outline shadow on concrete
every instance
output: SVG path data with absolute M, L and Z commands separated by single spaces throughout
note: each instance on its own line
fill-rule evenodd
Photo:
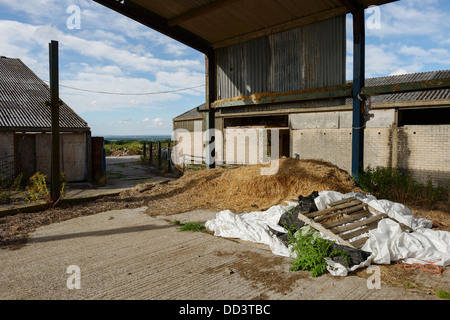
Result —
M 130 233 L 141 232 L 178 227 L 175 225 L 165 225 L 161 226 L 151 225 L 138 225 L 140 226 L 127 227 L 110 229 L 106 230 L 101 230 L 75 233 L 59 235 L 47 236 L 32 238 L 28 238 L 28 243 L 34 243 L 56 241 L 87 237 L 93 237 L 113 235 L 120 234 Z

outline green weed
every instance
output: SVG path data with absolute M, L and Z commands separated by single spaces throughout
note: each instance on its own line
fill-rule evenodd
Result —
M 186 222 L 178 229 L 181 231 L 187 231 L 200 232 L 205 230 L 205 226 L 199 222 Z
M 24 195 L 24 198 L 27 202 L 39 204 L 44 201 L 47 208 L 55 207 L 59 205 L 60 201 L 64 198 L 67 192 L 66 188 L 67 182 L 66 178 L 64 173 L 61 173 L 61 184 L 60 197 L 54 201 L 47 186 L 46 175 L 37 172 L 29 179 L 31 183 L 30 186 L 27 186 L 26 189 L 28 191 L 28 195 Z
M 312 277 L 317 277 L 326 272 L 327 264 L 325 258 L 338 255 L 342 256 L 347 263 L 350 263 L 350 258 L 348 254 L 342 251 L 334 250 L 330 249 L 335 242 L 321 238 L 319 233 L 310 227 L 304 227 L 298 230 L 293 226 L 283 226 L 288 233 L 288 246 L 290 246 L 293 253 L 295 254 L 296 258 L 291 261 L 290 271 L 296 271 L 301 270 L 306 271 L 310 271 Z M 295 208 L 291 208 L 290 213 L 291 215 Z
M 449 187 L 434 186 L 429 179 L 425 185 L 416 182 L 409 172 L 386 167 L 375 167 L 377 168 L 368 167 L 367 169 L 361 170 L 355 180 L 363 190 L 372 194 L 378 198 L 387 199 L 396 202 L 422 201 L 430 204 L 439 201 L 449 201 Z
M 440 298 L 450 300 L 450 292 L 448 291 L 440 290 L 436 292 L 436 296 Z

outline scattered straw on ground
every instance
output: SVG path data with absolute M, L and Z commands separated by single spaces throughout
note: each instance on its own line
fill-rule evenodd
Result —
M 283 204 L 293 196 L 308 195 L 314 191 L 333 190 L 344 193 L 354 190 L 359 191 L 348 173 L 329 163 L 321 160 L 301 160 L 288 158 L 280 160 L 278 172 L 273 175 L 261 175 L 261 169 L 268 166 L 261 165 L 245 166 L 234 169 L 217 169 L 188 172 L 179 180 L 166 184 L 159 185 L 144 193 L 140 193 L 141 186 L 121 194 L 122 198 L 137 197 L 145 197 L 148 208 L 147 213 L 152 216 L 176 214 L 197 209 L 222 210 L 228 209 L 236 213 L 247 211 L 265 210 L 274 205 Z

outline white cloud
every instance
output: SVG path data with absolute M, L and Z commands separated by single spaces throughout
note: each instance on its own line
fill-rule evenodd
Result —
M 413 73 L 413 72 L 405 68 L 397 68 L 388 75 L 391 76 L 401 75 Z
M 373 77 L 420 72 L 439 69 L 450 69 L 450 41 L 446 30 L 450 30 L 450 19 L 448 19 L 448 4 L 444 4 L 444 0 L 404 0 L 381 6 L 381 29 L 366 28 L 366 77 Z M 353 40 L 351 15 L 347 15 L 347 79 L 352 79 Z M 366 18 L 371 16 L 367 13 Z
M 198 60 L 173 60 L 156 58 L 150 53 L 139 54 L 96 40 L 87 40 L 71 34 L 65 33 L 51 26 L 38 26 L 12 21 L 0 21 L 0 43 L 2 43 L 2 55 L 21 59 L 44 80 L 48 79 L 48 44 L 51 39 L 58 40 L 60 47 L 60 61 L 68 60 L 66 67 L 60 65 L 60 81 L 62 85 L 82 89 L 105 92 L 126 93 L 148 93 L 163 92 L 204 84 L 204 73 L 197 71 L 204 68 Z M 135 108 L 148 109 L 159 108 L 158 103 L 166 103 L 172 101 L 179 101 L 183 95 L 191 95 L 200 96 L 204 92 L 204 88 L 190 90 L 177 93 L 158 94 L 136 97 L 124 96 L 102 95 L 100 99 L 97 94 L 73 90 L 69 88 L 61 87 L 61 97 L 77 112 L 82 113 L 101 110 L 120 110 L 128 106 Z M 136 76 L 133 72 L 137 72 L 143 76 Z
M 152 124 L 155 126 L 162 127 L 164 124 L 165 120 L 161 118 L 156 118 L 152 120 Z
M 448 12 L 441 11 L 438 0 L 403 0 L 399 2 L 396 2 L 381 6 L 381 29 L 367 30 L 367 35 L 382 38 L 389 36 L 428 36 L 438 41 L 449 38 L 443 30 L 448 30 L 450 27 L 450 22 L 448 18 Z
M 429 63 L 439 63 L 450 67 L 450 54 L 449 50 L 442 48 L 434 48 L 424 49 L 420 47 L 403 45 L 398 52 L 404 55 L 412 57 L 414 60 Z
M 121 125 L 128 125 L 132 124 L 132 120 L 131 118 L 127 118 L 121 121 L 117 121 L 116 124 Z

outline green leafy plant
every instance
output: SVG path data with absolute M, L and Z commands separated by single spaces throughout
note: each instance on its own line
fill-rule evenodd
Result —
M 292 262 L 290 269 L 292 271 L 302 270 L 307 271 L 311 271 L 311 277 L 317 277 L 325 273 L 327 265 L 325 258 L 340 255 L 349 263 L 350 261 L 348 254 L 342 251 L 334 250 L 330 250 L 334 242 L 326 240 L 320 237 L 315 237 L 312 235 L 306 235 L 296 234 L 290 241 L 289 243 L 292 247 L 292 251 L 296 253 L 296 257 Z
M 35 203 L 40 204 L 43 200 L 45 203 L 45 207 L 49 208 L 58 206 L 61 201 L 65 196 L 67 192 L 66 188 L 67 182 L 66 178 L 64 173 L 61 173 L 61 186 L 60 197 L 54 201 L 47 186 L 46 180 L 47 176 L 37 171 L 30 179 L 31 185 L 26 187 L 28 194 L 24 196 L 25 200 L 30 203 Z
M 205 226 L 199 222 L 186 222 L 178 229 L 181 231 L 187 231 L 200 232 L 204 230 L 205 230 Z
M 292 225 L 283 225 L 288 234 L 288 240 L 287 244 L 291 249 L 291 251 L 295 257 L 291 262 L 290 271 L 296 271 L 301 270 L 306 271 L 310 271 L 312 277 L 317 277 L 326 272 L 327 264 L 325 258 L 329 257 L 330 258 L 339 255 L 349 264 L 350 262 L 350 257 L 346 252 L 339 250 L 332 250 L 332 246 L 335 242 L 321 238 L 319 233 L 309 226 L 305 226 L 299 229 Z M 295 206 L 288 211 L 288 215 L 292 215 L 295 210 Z

